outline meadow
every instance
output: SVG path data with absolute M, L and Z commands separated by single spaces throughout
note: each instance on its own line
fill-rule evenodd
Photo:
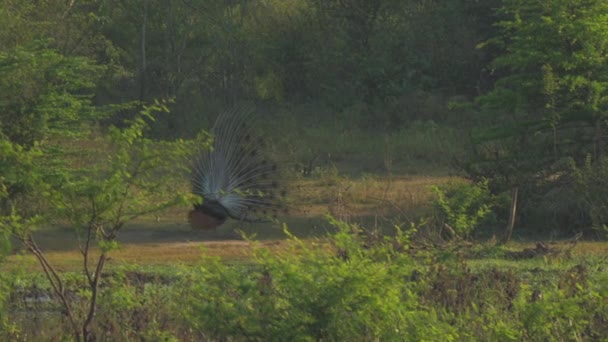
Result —
M 410 175 L 392 173 L 413 163 L 411 158 L 398 160 L 392 167 L 373 174 L 357 171 L 354 162 L 345 157 L 341 162 L 321 161 L 307 177 L 296 173 L 290 181 L 290 213 L 272 222 L 254 223 L 229 222 L 214 231 L 193 231 L 186 220 L 187 206 L 182 205 L 136 219 L 123 228 L 118 237 L 119 247 L 111 251 L 102 280 L 98 308 L 93 327 L 98 340 L 194 341 L 297 340 L 333 340 L 518 341 L 580 341 L 607 338 L 608 309 L 606 275 L 608 244 L 576 238 L 557 240 L 516 232 L 512 241 L 505 245 L 498 244 L 495 235 L 502 231 L 488 228 L 474 239 L 452 239 L 443 231 L 432 186 L 466 181 L 444 168 L 425 176 L 426 161 L 418 161 L 419 170 Z M 11 340 L 60 340 L 70 338 L 70 330 L 35 257 L 16 246 L 13 253 L 1 264 L 5 294 L 2 337 Z M 86 312 L 87 291 L 82 273 L 82 257 L 70 226 L 43 227 L 33 235 L 38 244 L 65 282 L 76 312 Z M 380 154 L 375 162 L 381 165 L 387 157 Z M 418 145 L 432 150 L 431 143 Z M 100 253 L 96 246 L 90 253 Z

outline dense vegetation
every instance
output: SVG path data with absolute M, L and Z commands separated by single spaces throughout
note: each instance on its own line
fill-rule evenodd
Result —
M 577 251 L 566 243 L 541 259 L 487 244 L 472 247 L 459 246 L 446 250 L 432 250 L 412 246 L 410 239 L 415 230 L 410 227 L 390 237 L 378 239 L 361 233 L 360 228 L 336 222 L 337 233 L 311 244 L 291 237 L 282 251 L 274 251 L 253 241 L 247 261 L 232 264 L 206 254 L 196 267 L 187 266 L 147 269 L 136 266 L 120 267 L 107 274 L 99 294 L 99 305 L 93 328 L 98 340 L 202 341 L 245 340 L 263 341 L 291 339 L 300 341 L 335 340 L 491 341 L 596 341 L 608 336 L 606 322 L 608 316 L 605 248 L 601 254 L 591 253 L 588 244 Z M 70 326 L 56 302 L 43 301 L 53 292 L 37 273 L 16 272 L 8 284 L 16 290 L 4 302 L 9 315 L 5 316 L 0 334 L 4 340 L 54 340 L 70 336 Z M 63 277 L 71 289 L 65 293 L 73 300 L 74 311 L 78 313 L 87 311 L 85 280 L 80 273 L 66 273 Z
M 264 339 L 288 336 L 304 340 L 392 339 L 465 340 L 541 340 L 550 334 L 557 340 L 606 339 L 606 292 L 598 260 L 556 255 L 563 268 L 526 279 L 532 267 L 512 270 L 461 267 L 460 251 L 410 251 L 421 240 L 435 246 L 493 236 L 506 243 L 514 236 L 569 236 L 604 238 L 608 223 L 608 160 L 605 152 L 608 123 L 608 4 L 603 0 L 430 0 L 225 0 L 108 0 L 44 1 L 0 0 L 0 256 L 21 248 L 37 257 L 48 285 L 44 290 L 61 309 L 60 325 L 46 321 L 53 336 L 53 326 L 67 327 L 63 335 L 79 340 L 111 338 L 182 339 Z M 274 140 L 271 152 L 293 164 L 293 179 L 329 179 L 328 186 L 339 177 L 401 176 L 407 174 L 459 175 L 460 179 L 433 187 L 434 201 L 414 215 L 403 215 L 402 203 L 390 202 L 396 209 L 383 232 L 406 226 L 383 241 L 362 241 L 356 225 L 335 222 L 338 232 L 316 247 L 293 241 L 296 252 L 282 258 L 258 248 L 247 264 L 229 265 L 207 259 L 201 267 L 141 281 L 139 271 L 115 270 L 110 277 L 104 268 L 111 252 L 117 250 L 119 232 L 132 221 L 175 205 L 187 206 L 194 199 L 187 193 L 187 162 L 195 150 L 209 146 L 206 130 L 220 111 L 236 107 L 255 107 L 263 132 Z M 40 282 L 32 275 L 1 273 L 0 278 L 0 331 L 6 338 L 31 339 L 31 326 L 16 318 L 18 296 Z M 37 233 L 61 226 L 74 231 L 84 270 L 75 275 L 55 269 L 36 240 Z M 482 255 L 510 259 L 504 247 L 481 247 L 466 260 Z

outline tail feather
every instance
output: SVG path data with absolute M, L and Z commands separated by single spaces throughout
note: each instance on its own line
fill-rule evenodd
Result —
M 251 123 L 251 113 L 231 111 L 219 116 L 212 130 L 214 141 L 211 150 L 202 151 L 194 161 L 192 179 L 193 193 L 202 196 L 206 202 L 214 203 L 214 208 L 203 208 L 208 211 L 215 212 L 222 211 L 217 216 L 223 216 L 246 221 L 258 221 L 264 216 L 277 214 L 284 209 L 283 200 L 285 193 L 281 189 L 281 172 L 278 164 L 270 160 L 265 150 L 266 140 L 256 136 Z M 206 207 L 204 203 L 198 207 Z M 221 207 L 220 211 L 217 206 Z

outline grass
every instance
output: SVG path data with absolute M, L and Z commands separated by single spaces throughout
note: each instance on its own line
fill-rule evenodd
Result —
M 366 115 L 351 110 L 340 113 L 342 120 L 332 119 L 334 113 L 322 112 L 312 115 L 286 113 L 276 120 L 267 120 L 271 127 L 266 127 L 273 139 L 275 152 L 279 155 L 290 155 L 290 159 L 303 163 L 318 155 L 310 177 L 295 176 L 289 185 L 291 202 L 290 213 L 279 222 L 264 224 L 241 224 L 230 222 L 211 233 L 191 231 L 186 219 L 189 208 L 184 207 L 174 208 L 157 216 L 145 217 L 126 225 L 119 234 L 120 249 L 114 252 L 108 266 L 121 263 L 152 264 L 190 263 L 197 260 L 202 244 L 213 254 L 228 259 L 243 259 L 243 248 L 234 231 L 241 230 L 267 243 L 280 244 L 285 237 L 283 223 L 295 235 L 306 239 L 322 236 L 332 229 L 323 217 L 328 213 L 341 220 L 359 223 L 363 226 L 374 228 L 384 225 L 407 224 L 428 212 L 428 204 L 432 194 L 429 186 L 449 181 L 453 177 L 445 175 L 450 159 L 464 150 L 464 144 L 457 130 L 428 121 L 418 122 L 383 133 L 373 129 L 363 130 L 357 127 Z M 59 227 L 46 227 L 35 233 L 35 239 L 60 270 L 76 269 L 81 266 L 77 243 L 71 230 Z M 95 135 L 76 143 L 73 164 L 79 167 L 95 163 L 100 157 L 83 151 L 101 153 L 104 140 Z M 29 256 L 16 255 L 8 257 L 9 261 L 0 267 L 15 266 L 17 260 L 29 261 L 28 269 L 39 269 Z M 297 118 L 308 118 L 305 122 Z M 64 146 L 67 142 L 57 141 Z M 293 132 L 286 136 L 285 131 Z
M 277 222 L 250 224 L 230 221 L 213 232 L 192 231 L 186 218 L 189 207 L 177 207 L 154 216 L 143 217 L 126 225 L 119 234 L 120 249 L 112 252 L 108 267 L 130 264 L 149 265 L 170 265 L 176 263 L 192 264 L 199 261 L 203 245 L 208 254 L 219 256 L 227 260 L 244 260 L 248 254 L 247 242 L 241 240 L 236 231 L 242 231 L 274 249 L 280 248 L 285 237 L 283 225 L 287 226 L 290 232 L 304 239 L 312 239 L 323 236 L 332 229 L 323 216 L 329 213 L 338 218 L 360 223 L 364 227 L 380 220 L 386 221 L 397 217 L 401 220 L 413 219 L 423 214 L 432 195 L 430 185 L 446 182 L 452 178 L 447 176 L 433 177 L 429 176 L 409 177 L 385 177 L 366 175 L 357 178 L 341 176 L 334 174 L 326 174 L 319 177 L 294 179 L 291 185 L 291 212 Z M 65 271 L 78 270 L 81 266 L 81 256 L 72 229 L 59 227 L 42 228 L 35 235 L 35 239 L 58 270 Z M 8 257 L 9 262 L 2 264 L 1 268 L 23 268 L 34 271 L 41 270 L 32 255 L 18 253 Z
M 357 178 L 341 176 L 333 173 L 314 178 L 300 178 L 293 181 L 291 199 L 293 205 L 290 213 L 276 222 L 246 224 L 230 221 L 213 232 L 193 231 L 187 223 L 186 214 L 189 208 L 183 207 L 174 208 L 155 216 L 144 217 L 125 226 L 119 235 L 120 248 L 112 253 L 107 265 L 110 269 L 124 265 L 163 266 L 178 264 L 194 264 L 199 261 L 204 247 L 207 254 L 221 257 L 224 261 L 246 261 L 250 254 L 249 243 L 241 239 L 237 231 L 241 231 L 274 251 L 281 250 L 285 243 L 284 224 L 292 234 L 310 242 L 333 230 L 324 217 L 328 213 L 340 219 L 358 224 L 366 228 L 390 229 L 393 224 L 406 225 L 429 212 L 428 204 L 432 196 L 429 186 L 450 181 L 454 177 L 442 176 L 390 176 L 363 175 Z M 50 227 L 36 232 L 35 238 L 50 260 L 61 271 L 73 271 L 81 269 L 82 258 L 72 231 L 66 228 Z M 494 249 L 480 244 L 474 250 L 465 252 L 473 267 L 483 267 L 487 265 L 524 268 L 545 267 L 541 258 L 531 260 L 514 260 L 504 257 L 505 251 L 533 248 L 533 241 L 514 241 L 508 245 L 508 249 Z M 8 261 L 0 266 L 5 271 L 19 268 L 31 271 L 40 271 L 40 267 L 33 256 L 22 252 L 18 252 L 8 257 Z M 571 255 L 578 257 L 599 257 L 608 254 L 608 245 L 601 242 L 581 242 L 570 250 Z M 569 249 L 569 245 L 557 243 L 554 248 Z
M 343 221 L 358 224 L 362 227 L 389 232 L 394 225 L 406 226 L 429 214 L 429 203 L 432 197 L 431 186 L 448 182 L 457 177 L 447 175 L 449 160 L 464 150 L 458 131 L 429 122 L 417 122 L 388 134 L 371 134 L 331 120 L 318 129 L 292 129 L 296 134 L 278 145 L 289 151 L 292 142 L 302 140 L 314 143 L 305 145 L 297 144 L 293 151 L 295 159 L 304 161 L 323 150 L 323 155 L 314 164 L 309 178 L 295 173 L 288 186 L 290 193 L 290 213 L 276 222 L 256 224 L 227 223 L 214 232 L 191 231 L 186 219 L 188 207 L 177 207 L 154 216 L 143 217 L 126 225 L 119 234 L 120 249 L 113 251 L 107 265 L 110 269 L 121 265 L 162 266 L 177 264 L 192 264 L 200 260 L 201 248 L 205 248 L 208 254 L 219 256 L 228 261 L 245 261 L 250 253 L 248 245 L 235 231 L 242 231 L 274 250 L 280 250 L 286 236 L 283 231 L 284 224 L 296 236 L 308 240 L 324 236 L 333 229 L 324 217 L 327 213 Z M 35 238 L 50 260 L 61 272 L 81 269 L 81 257 L 72 230 L 59 227 L 48 227 L 36 232 Z M 31 255 L 15 253 L 0 268 L 23 268 L 33 271 L 40 271 L 40 267 Z M 497 262 L 506 265 L 526 263 L 506 260 L 486 255 L 478 260 L 472 256 L 472 265 Z M 607 252 L 603 246 L 585 242 L 583 251 L 598 250 L 599 254 Z M 527 241 L 509 245 L 515 249 L 526 249 Z
M 404 175 L 425 175 L 440 176 L 445 175 L 456 158 L 462 157 L 466 153 L 468 140 L 466 130 L 436 123 L 432 120 L 420 120 L 395 126 L 378 117 L 370 123 L 370 113 L 365 110 L 350 108 L 338 113 L 325 108 L 309 108 L 305 106 L 282 111 L 277 115 L 264 121 L 264 135 L 271 136 L 275 143 L 274 152 L 280 156 L 289 156 L 289 160 L 306 167 L 310 162 L 314 169 L 321 174 L 336 167 L 343 174 L 358 177 L 366 174 L 383 175 L 390 173 Z

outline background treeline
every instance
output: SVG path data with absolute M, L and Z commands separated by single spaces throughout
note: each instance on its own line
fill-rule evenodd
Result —
M 358 105 L 367 107 L 363 124 L 384 128 L 413 119 L 435 119 L 442 115 L 423 103 L 430 96 L 438 108 L 450 97 L 473 98 L 491 86 L 490 76 L 484 70 L 492 52 L 476 49 L 476 45 L 493 35 L 494 10 L 499 1 L 350 1 L 195 1 L 180 0 L 166 1 L 142 0 L 138 1 L 49 1 L 42 4 L 25 1 L 3 1 L 2 52 L 10 55 L 22 50 L 32 53 L 49 50 L 66 58 L 84 57 L 89 64 L 104 68 L 95 74 L 94 104 L 101 105 L 134 100 L 149 101 L 158 98 L 176 97 L 172 118 L 158 127 L 158 134 L 192 134 L 208 126 L 205 117 L 227 106 L 249 102 L 271 106 L 319 105 L 338 111 Z
M 2 0 L 0 9 L 0 131 L 2 137 L 26 149 L 57 135 L 76 134 L 84 122 L 106 127 L 137 117 L 143 103 L 150 103 L 155 99 L 171 99 L 170 113 L 153 122 L 150 135 L 156 138 L 191 138 L 208 127 L 219 111 L 236 106 L 256 106 L 269 133 L 275 136 L 277 152 L 300 163 L 306 174 L 316 165 L 344 164 L 344 169 L 362 172 L 421 172 L 454 170 L 475 180 L 488 179 L 491 193 L 504 196 L 495 207 L 502 226 L 513 212 L 520 225 L 568 233 L 593 226 L 600 229 L 608 220 L 604 192 L 607 97 L 608 6 L 601 0 L 554 0 L 537 3 L 515 0 L 373 0 L 269 0 L 265 1 L 147 0 L 16 1 Z M 509 203 L 516 204 L 515 211 L 509 209 Z

